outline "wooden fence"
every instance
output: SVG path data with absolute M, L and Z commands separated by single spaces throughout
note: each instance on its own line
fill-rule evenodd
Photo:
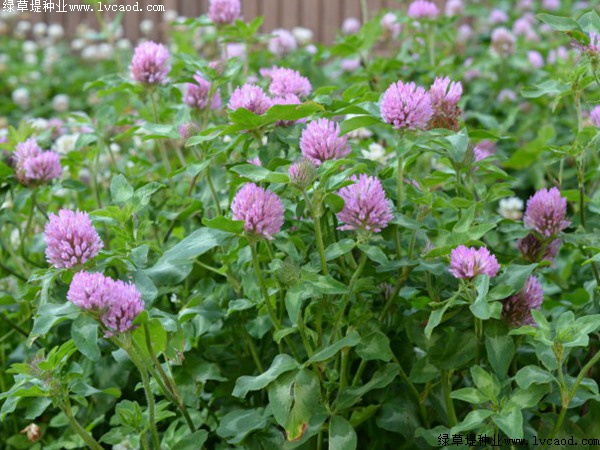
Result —
M 361 7 L 360 0 L 242 0 L 244 19 L 250 20 L 258 16 L 265 17 L 263 31 L 267 32 L 277 28 L 290 29 L 297 26 L 309 28 L 314 32 L 315 40 L 325 43 L 331 43 L 335 36 L 336 30 L 340 28 L 345 18 L 352 17 L 361 18 Z M 157 23 L 162 23 L 163 12 L 146 12 L 146 5 L 160 5 L 165 11 L 174 10 L 181 16 L 196 17 L 206 13 L 208 8 L 208 0 L 138 0 L 142 12 L 125 12 L 123 24 L 126 37 L 134 41 L 141 36 L 138 24 L 147 18 Z M 86 24 L 97 29 L 96 15 L 92 12 L 56 12 L 24 12 L 23 17 L 33 22 L 59 23 L 63 25 L 68 35 L 73 35 L 78 25 Z M 371 15 L 383 9 L 394 9 L 405 8 L 409 0 L 366 0 Z M 120 0 L 116 4 L 125 5 L 133 5 L 137 0 Z M 69 4 L 78 4 L 79 0 L 54 0 L 54 4 L 63 1 Z M 152 38 L 161 38 L 156 35 Z M 437 3 L 445 3 L 441 0 Z M 14 1 L 15 7 L 18 2 Z

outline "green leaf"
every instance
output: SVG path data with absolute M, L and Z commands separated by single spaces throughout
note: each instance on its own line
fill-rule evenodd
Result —
M 454 427 L 450 430 L 450 434 L 458 434 L 467 431 L 479 428 L 484 424 L 485 420 L 494 414 L 494 411 L 486 410 L 479 409 L 477 410 L 470 411 L 462 422 Z
M 388 362 L 394 357 L 390 347 L 390 342 L 388 337 L 380 331 L 376 331 L 363 338 L 358 344 L 356 348 L 356 352 L 364 361 L 375 360 L 380 360 Z
M 152 182 L 147 184 L 136 190 L 133 196 L 133 202 L 135 206 L 135 212 L 139 211 L 143 208 L 148 205 L 153 194 L 154 194 L 161 189 L 165 188 L 166 186 L 160 183 Z
M 208 431 L 204 430 L 198 430 L 187 436 L 183 438 L 178 441 L 173 445 L 172 450 L 200 450 L 208 438 Z
M 296 372 L 289 372 L 280 376 L 268 385 L 268 392 L 269 404 L 272 410 L 274 418 L 280 426 L 285 426 L 293 403 L 292 391 L 292 387 L 296 376 Z
M 308 360 L 306 364 L 322 362 L 327 360 L 331 358 L 337 354 L 340 350 L 346 347 L 354 347 L 359 343 L 361 339 L 359 334 L 355 331 L 351 331 L 348 335 L 331 345 L 324 348 L 318 351 Z
M 341 135 L 344 135 L 354 130 L 376 124 L 381 124 L 381 119 L 368 115 L 363 115 L 361 116 L 353 117 L 349 119 L 344 120 L 340 125 L 341 131 Z
M 512 264 L 507 266 L 503 273 L 496 278 L 496 287 L 490 291 L 489 298 L 493 300 L 498 300 L 503 299 L 521 290 L 524 286 L 528 278 L 533 272 L 535 268 L 537 268 L 538 264 L 520 265 Z
M 490 364 L 496 375 L 502 379 L 507 375 L 509 367 L 515 354 L 515 345 L 512 337 L 506 334 L 505 330 L 501 330 L 496 326 L 488 326 L 486 329 L 485 344 L 488 361 Z
M 489 287 L 489 283 L 490 279 L 488 275 L 480 274 L 475 278 L 475 285 L 477 293 L 478 294 L 475 301 L 469 308 L 475 317 L 482 320 L 487 320 L 491 318 L 493 313 L 490 303 L 488 303 L 487 298 Z
M 523 418 L 521 410 L 513 408 L 505 412 L 492 416 L 492 420 L 509 438 L 516 439 L 523 439 Z
M 387 386 L 399 375 L 399 365 L 391 363 L 385 365 L 377 370 L 369 382 L 359 387 L 348 387 L 340 394 L 334 405 L 336 411 L 341 411 L 352 406 L 362 398 L 366 394 L 372 390 L 385 388 Z
M 88 315 L 80 314 L 72 324 L 71 331 L 71 336 L 78 350 L 89 359 L 93 361 L 98 361 L 100 357 L 100 351 L 98 345 L 98 322 Z
M 70 302 L 60 304 L 54 303 L 49 303 L 42 305 L 38 310 L 34 322 L 33 328 L 28 339 L 28 344 L 31 345 L 37 337 L 45 335 L 53 327 L 59 323 L 66 320 L 75 318 L 80 312 L 79 308 Z
M 600 17 L 596 11 L 592 10 L 584 14 L 579 18 L 578 23 L 580 26 L 582 31 L 588 34 L 592 32 L 600 35 Z
M 521 94 L 526 98 L 538 98 L 547 95 L 556 95 L 565 93 L 570 90 L 570 86 L 564 83 L 560 82 L 556 80 L 547 80 L 543 82 L 530 87 L 526 87 L 522 89 Z
M 498 396 L 500 392 L 500 384 L 497 379 L 479 366 L 472 366 L 470 371 L 473 379 L 474 383 L 479 390 L 490 399 L 495 400 Z
M 263 373 L 255 377 L 249 376 L 241 376 L 236 382 L 232 395 L 239 398 L 245 398 L 248 392 L 263 389 L 276 379 L 282 374 L 298 368 L 300 367 L 299 363 L 293 358 L 286 354 L 279 354 L 274 359 L 269 369 Z
M 338 242 L 336 242 L 328 246 L 325 250 L 325 255 L 326 261 L 330 261 L 335 259 L 351 251 L 356 245 L 355 241 L 351 239 L 343 239 Z
M 342 197 L 333 193 L 329 193 L 324 197 L 323 202 L 329 207 L 333 213 L 338 213 L 344 208 L 345 202 Z
M 165 252 L 153 267 L 145 270 L 146 274 L 159 286 L 164 285 L 176 284 L 185 279 L 191 270 L 191 260 L 226 242 L 231 237 L 231 233 L 209 228 L 200 228 L 185 238 L 180 242 Z
M 329 434 L 329 450 L 355 450 L 357 447 L 357 438 L 355 430 L 347 420 L 340 416 L 333 416 L 330 421 Z
M 202 223 L 209 228 L 216 229 L 230 233 L 236 234 L 240 234 L 244 229 L 244 221 L 230 219 L 223 216 L 218 216 L 212 219 L 202 218 Z
M 268 417 L 263 408 L 256 409 L 242 410 L 235 410 L 228 413 L 222 417 L 219 426 L 216 431 L 217 435 L 226 439 L 229 444 L 239 444 L 247 435 L 253 431 L 261 429 L 266 427 L 268 422 L 266 417 Z
M 452 398 L 474 404 L 478 404 L 487 402 L 491 400 L 491 399 L 477 388 L 468 387 L 452 391 L 451 396 Z
M 230 170 L 238 174 L 243 177 L 255 182 L 260 182 L 265 181 L 273 183 L 289 183 L 289 178 L 287 174 L 272 172 L 261 166 L 250 164 L 243 164 L 232 167 Z
M 302 278 L 308 282 L 319 293 L 327 295 L 340 295 L 348 293 L 348 286 L 345 284 L 336 280 L 330 275 L 322 275 L 309 272 L 305 270 L 302 270 Z
M 388 259 L 381 247 L 373 245 L 359 244 L 358 246 L 360 250 L 364 252 L 370 260 L 376 262 L 381 265 L 385 265 L 389 263 Z
M 544 396 L 550 391 L 550 385 L 534 385 L 525 389 L 519 388 L 514 391 L 505 407 L 508 408 L 512 406 L 521 409 L 533 408 L 539 404 Z
M 312 420 L 325 411 L 321 403 L 320 384 L 314 372 L 307 369 L 302 369 L 296 376 L 293 387 L 293 395 L 294 403 L 291 409 L 285 428 L 286 434 L 286 438 L 288 442 L 299 442 L 310 437 L 311 434 L 316 434 L 319 430 L 309 426 Z
M 558 31 L 571 31 L 580 29 L 579 25 L 576 21 L 569 17 L 557 16 L 546 14 L 538 14 L 536 17 L 543 22 L 549 25 L 554 29 Z
M 117 174 L 119 175 L 114 176 L 111 182 L 110 188 L 111 196 L 113 203 L 119 205 L 123 205 L 129 202 L 133 196 L 134 192 L 133 188 L 122 174 Z
M 515 382 L 516 380 L 518 386 L 523 389 L 528 389 L 531 385 L 538 384 L 547 384 L 552 383 L 556 381 L 555 377 L 549 372 L 537 366 L 530 365 L 522 368 L 518 371 L 515 377 Z

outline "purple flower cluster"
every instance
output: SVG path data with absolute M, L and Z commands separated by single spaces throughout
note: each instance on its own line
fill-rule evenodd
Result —
M 211 21 L 216 24 L 231 24 L 241 17 L 241 4 L 240 0 L 210 0 L 208 15 Z
M 415 0 L 410 4 L 407 12 L 408 16 L 414 19 L 427 19 L 434 20 L 439 16 L 440 12 L 438 8 L 435 3 L 425 0 Z
M 456 131 L 459 129 L 459 120 L 462 114 L 461 110 L 458 106 L 463 91 L 461 82 L 453 82 L 447 77 L 442 78 L 436 77 L 433 84 L 430 88 L 429 93 L 433 110 L 433 115 L 430 121 L 429 128 L 444 128 Z
M 396 39 L 402 31 L 402 25 L 398 22 L 396 14 L 390 12 L 385 14 L 380 20 L 380 24 L 384 32 L 384 37 L 387 39 Z
M 449 272 L 456 278 L 472 279 L 479 274 L 485 274 L 491 277 L 495 277 L 500 269 L 500 266 L 496 258 L 485 246 L 478 249 L 461 245 L 451 251 L 451 260 Z
M 539 262 L 542 260 L 553 262 L 557 255 L 562 244 L 561 239 L 555 239 L 546 244 L 545 244 L 534 235 L 530 233 L 524 238 L 517 240 L 516 246 L 526 260 L 530 262 Z
M 266 190 L 253 183 L 247 183 L 238 192 L 233 200 L 231 207 L 234 220 L 239 220 L 244 221 L 244 228 L 247 233 L 253 236 L 263 237 L 267 239 L 273 239 L 273 235 L 279 232 L 284 222 L 284 207 L 280 198 L 274 193 Z
M 186 83 L 185 88 L 185 92 L 183 98 L 184 103 L 191 107 L 201 110 L 209 107 L 214 110 L 221 108 L 221 99 L 219 91 L 214 92 L 212 99 L 209 99 L 211 88 L 211 83 L 204 78 L 200 73 L 196 73 L 193 77 L 196 83 Z
M 290 94 L 300 97 L 308 96 L 311 92 L 312 88 L 310 81 L 295 70 L 287 68 L 282 68 L 276 67 L 269 71 L 269 76 L 271 80 L 269 91 L 272 95 L 281 97 Z
M 45 225 L 44 236 L 47 247 L 46 250 L 46 255 L 48 262 L 57 268 L 71 268 L 77 265 L 82 265 L 89 260 L 95 257 L 104 244 L 93 226 L 87 213 L 63 209 L 59 211 L 58 215 L 51 213 L 49 217 L 49 222 Z
M 599 128 L 600 128 L 600 106 L 597 106 L 591 110 L 590 115 L 590 119 L 593 125 Z
M 567 199 L 561 196 L 559 189 L 555 187 L 550 189 L 543 189 L 537 192 L 528 200 L 523 220 L 526 226 L 543 236 L 548 238 L 557 236 L 563 230 L 569 226 L 571 222 L 566 219 L 567 205 Z
M 130 68 L 130 74 L 132 79 L 140 83 L 149 84 L 164 84 L 167 82 L 169 73 L 171 68 L 169 62 L 170 53 L 165 46 L 151 41 L 147 41 L 142 43 L 135 48 L 134 54 Z
M 82 271 L 75 274 L 69 288 L 67 299 L 80 308 L 98 315 L 102 322 L 108 330 L 106 334 L 110 336 L 117 332 L 122 333 L 132 328 L 132 323 L 135 319 L 145 308 L 139 291 L 133 284 L 124 282 L 120 280 L 114 280 L 99 273 L 91 273 Z
M 324 161 L 334 159 L 339 159 L 349 154 L 350 150 L 347 136 L 340 136 L 340 127 L 338 123 L 323 118 L 309 122 L 305 129 L 303 130 L 300 141 L 300 146 L 303 156 L 311 160 L 318 166 Z
M 292 34 L 288 31 L 284 29 L 277 29 L 272 32 L 273 37 L 270 40 L 268 44 L 268 48 L 271 53 L 278 57 L 282 57 L 291 52 L 297 49 L 297 44 L 296 40 Z
M 476 162 L 480 161 L 486 158 L 495 154 L 496 152 L 496 144 L 494 141 L 485 139 L 481 141 L 475 146 L 473 150 L 474 154 L 474 158 Z
M 420 130 L 426 129 L 434 113 L 430 96 L 423 87 L 418 87 L 413 83 L 405 83 L 399 81 L 389 86 L 383 95 L 381 102 L 381 115 L 385 122 L 391 124 L 397 129 Z
M 518 293 L 508 298 L 503 301 L 503 311 L 502 315 L 504 320 L 512 326 L 518 327 L 526 325 L 536 325 L 531 314 L 531 310 L 535 309 L 539 310 L 543 302 L 544 296 L 542 287 L 538 279 L 534 276 L 529 276 L 523 289 Z
M 516 39 L 514 35 L 507 29 L 503 27 L 501 27 L 493 30 L 491 38 L 491 43 L 492 47 L 496 54 L 502 57 L 506 57 L 514 53 L 515 49 Z
M 358 180 L 352 185 L 341 188 L 337 193 L 346 202 L 343 208 L 337 215 L 338 219 L 346 225 L 338 227 L 341 230 L 345 230 L 368 231 L 377 233 L 387 226 L 389 222 L 393 219 L 392 209 L 381 184 L 378 178 L 361 174 Z
M 17 144 L 13 157 L 14 158 L 15 174 L 18 181 L 25 185 L 33 185 L 49 181 L 61 177 L 62 171 L 59 155 L 52 151 L 42 151 L 34 137 L 29 139 L 24 142 Z
M 272 105 L 272 100 L 267 95 L 261 87 L 253 84 L 246 83 L 240 87 L 236 88 L 232 94 L 227 107 L 232 110 L 236 110 L 240 108 L 244 108 L 258 115 L 264 114 Z

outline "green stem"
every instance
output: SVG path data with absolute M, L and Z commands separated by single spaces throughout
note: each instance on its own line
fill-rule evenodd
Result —
M 282 326 L 277 316 L 276 312 L 271 304 L 270 299 L 258 258 L 257 245 L 256 241 L 252 241 L 250 245 L 252 256 L 253 265 L 258 279 L 260 288 L 270 317 L 276 330 L 277 331 L 281 330 Z M 286 335 L 284 339 L 288 345 L 292 353 L 296 359 L 299 359 L 298 354 L 293 344 Z
M 76 433 L 83 439 L 87 446 L 94 450 L 103 450 L 102 446 L 98 443 L 88 431 L 84 428 L 81 425 L 74 416 L 72 410 L 68 395 L 63 403 L 61 408 L 67 417 L 71 426 Z
M 180 394 L 174 381 L 165 372 L 154 350 L 152 345 L 148 323 L 147 322 L 143 324 L 144 329 L 145 341 L 148 352 L 150 355 L 153 362 L 164 383 L 168 388 L 176 401 L 175 405 L 181 412 L 191 432 L 196 431 L 194 424 L 190 417 L 184 402 Z
M 406 384 L 409 388 L 411 392 L 419 404 L 421 416 L 427 429 L 429 426 L 429 420 L 427 412 L 424 401 L 421 397 L 421 395 L 412 382 L 411 382 L 399 361 L 395 355 L 393 355 L 393 361 L 398 365 L 399 369 L 399 373 L 401 377 Z
M 429 62 L 431 67 L 435 67 L 436 59 L 435 55 L 435 51 L 436 35 L 433 26 L 430 26 L 430 27 L 428 31 L 428 42 L 429 58 Z
M 325 250 L 321 225 L 321 218 L 306 191 L 302 189 L 302 192 L 313 219 L 314 224 L 316 241 L 321 263 L 321 268 L 324 275 L 328 275 L 328 269 L 325 254 Z
M 247 345 L 249 349 L 256 367 L 261 375 L 264 371 L 263 366 L 259 357 L 257 349 L 253 341 L 249 335 L 245 327 L 241 327 L 242 333 L 243 338 Z
M 562 407 L 557 421 L 553 429 L 546 442 L 551 442 L 561 428 L 565 418 L 568 407 L 583 379 L 600 359 L 600 352 L 597 352 L 580 371 L 566 398 L 562 403 Z M 559 367 L 559 375 L 562 371 L 562 364 Z M 547 445 L 542 448 L 542 450 L 547 447 Z
M 361 258 L 359 264 L 350 281 L 349 286 L 349 290 L 348 294 L 344 296 L 342 307 L 339 311 L 337 316 L 335 320 L 333 330 L 330 339 L 330 341 L 334 339 L 338 332 L 341 325 L 342 318 L 344 314 L 350 300 L 355 283 L 362 273 L 366 264 L 367 258 L 366 253 L 362 253 Z
M 154 449 L 159 450 L 160 448 L 157 428 L 156 428 L 155 405 L 155 401 L 150 385 L 150 381 L 147 370 L 143 363 L 143 356 L 138 357 L 137 352 L 130 346 L 125 348 L 137 369 L 140 374 L 146 398 L 149 417 L 149 426 L 151 433 Z M 142 361 L 139 361 L 141 357 Z
M 163 141 L 159 138 L 157 140 L 161 157 L 165 166 L 165 169 L 168 175 L 171 173 L 171 166 L 165 146 Z M 151 106 L 154 118 L 155 123 L 159 125 L 159 117 L 157 109 L 155 97 L 153 91 L 149 94 Z
M 452 398 L 451 399 L 452 385 L 452 371 L 443 371 L 442 378 L 443 376 L 443 392 L 447 415 L 448 415 L 449 427 L 454 427 L 458 422 L 455 411 Z
M 206 180 L 208 185 L 215 204 L 216 211 L 218 216 L 223 216 L 222 211 L 220 205 L 218 196 L 214 186 L 210 172 L 210 168 L 209 167 L 206 171 Z

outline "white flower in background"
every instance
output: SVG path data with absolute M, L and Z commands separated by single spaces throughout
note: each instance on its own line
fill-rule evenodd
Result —
M 312 41 L 314 36 L 313 31 L 307 28 L 303 27 L 295 27 L 292 31 L 292 33 L 299 45 L 304 46 L 308 44 Z
M 305 50 L 310 54 L 312 55 L 316 54 L 318 50 L 316 46 L 312 44 L 311 44 L 307 46 L 306 46 Z
M 64 188 L 59 188 L 55 190 L 54 189 L 53 194 L 54 196 L 60 198 L 64 198 L 68 195 L 69 191 L 68 189 Z
M 43 118 L 32 118 L 27 121 L 28 124 L 31 125 L 34 130 L 38 132 L 42 132 L 46 130 L 48 127 L 48 120 L 47 120 Z
M 110 150 L 114 153 L 120 153 L 121 149 L 120 145 L 114 142 L 110 144 Z
M 81 56 L 84 60 L 89 61 L 95 60 L 98 52 L 97 46 L 95 45 L 89 45 L 85 47 L 84 47 L 81 53 Z
M 132 48 L 132 45 L 130 40 L 126 38 L 122 38 L 121 40 L 120 38 L 116 45 L 119 50 L 128 50 Z
M 39 71 L 31 71 L 29 74 L 29 80 L 32 81 L 38 81 L 41 79 L 41 75 Z
M 501 216 L 507 219 L 516 220 L 522 219 L 523 213 L 524 202 L 520 198 L 514 197 L 508 197 L 510 198 L 501 199 L 499 203 L 499 207 L 498 212 Z
M 35 37 L 39 39 L 45 35 L 47 31 L 47 27 L 46 23 L 42 22 L 37 22 L 39 23 L 34 24 L 32 28 L 32 32 Z
M 43 66 L 46 70 L 50 70 L 54 65 L 60 58 L 60 54 L 56 47 L 50 46 L 45 49 L 44 53 Z
M 80 51 L 84 48 L 86 44 L 84 39 L 80 38 L 77 38 L 72 40 L 70 45 L 72 50 L 75 51 L 79 52 Z
M 22 87 L 15 89 L 12 93 L 12 98 L 13 102 L 23 109 L 29 108 L 30 103 L 30 99 L 29 92 L 26 88 Z
M 48 27 L 47 31 L 48 37 L 53 40 L 56 41 L 60 39 L 64 36 L 64 28 L 59 24 L 52 24 Z
M 23 56 L 23 60 L 25 64 L 29 65 L 34 66 L 38 64 L 38 58 L 36 54 L 28 53 Z
M 78 132 L 71 134 L 66 134 L 59 137 L 56 140 L 53 147 L 56 152 L 63 155 L 73 151 L 76 149 L 76 143 L 79 136 Z
M 97 55 L 96 59 L 100 61 L 103 61 L 111 59 L 114 50 L 112 45 L 108 43 L 101 43 L 97 48 Z
M 22 48 L 24 53 L 28 54 L 30 53 L 34 53 L 38 50 L 38 46 L 34 41 L 28 40 L 24 42 L 23 43 Z
M 377 143 L 371 143 L 368 148 L 368 150 L 360 150 L 364 158 L 377 162 L 383 165 L 387 164 L 388 156 L 384 147 Z
M 55 111 L 60 113 L 65 112 L 69 110 L 69 96 L 64 94 L 57 94 L 53 99 L 52 103 Z
M 140 30 L 143 35 L 148 36 L 154 29 L 154 24 L 152 20 L 146 19 L 141 21 L 139 26 Z
M 28 21 L 19 21 L 16 25 L 14 32 L 15 37 L 19 38 L 20 39 L 24 39 L 31 29 L 31 23 Z
M 21 243 L 20 233 L 18 228 L 16 228 L 11 231 L 10 237 L 10 241 L 14 249 L 15 248 L 19 248 Z
M 178 16 L 178 12 L 175 10 L 166 10 L 162 17 L 163 21 L 168 23 L 172 22 L 176 20 Z

